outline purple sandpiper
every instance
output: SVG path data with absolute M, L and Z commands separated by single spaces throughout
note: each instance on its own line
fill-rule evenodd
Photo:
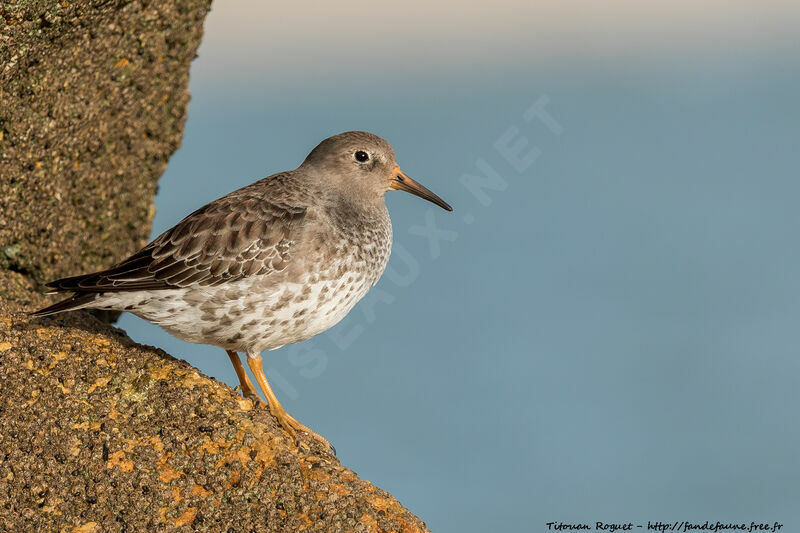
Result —
M 308 339 L 338 323 L 381 277 L 389 258 L 392 242 L 392 227 L 383 196 L 391 189 L 408 191 L 451 212 L 450 205 L 401 171 L 390 143 L 371 133 L 354 131 L 335 135 L 319 143 L 296 170 L 271 175 L 201 207 L 127 259 L 106 270 L 57 280 L 47 284 L 55 292 L 73 292 L 69 298 L 32 314 L 38 316 L 85 308 L 132 312 L 188 342 L 216 345 L 226 350 L 234 366 L 245 396 L 260 400 L 237 354 L 243 352 L 273 415 L 292 437 L 303 431 L 329 447 L 328 441 L 293 418 L 279 403 L 263 372 L 261 352 Z

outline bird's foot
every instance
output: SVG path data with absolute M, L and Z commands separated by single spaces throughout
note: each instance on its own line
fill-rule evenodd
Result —
M 306 434 L 321 444 L 326 451 L 330 451 L 336 456 L 336 451 L 329 441 L 317 433 L 301 423 L 288 414 L 285 410 L 282 409 L 276 412 L 274 410 L 272 413 L 277 419 L 282 428 L 294 439 L 297 440 L 297 433 Z
M 240 385 L 234 388 L 235 393 L 242 393 L 243 398 L 248 399 L 256 405 L 267 406 L 267 404 L 253 389 L 249 389 Z
M 267 400 L 268 409 L 273 416 L 275 416 L 281 427 L 296 441 L 297 439 L 297 433 L 305 433 L 322 445 L 327 451 L 331 451 L 335 456 L 336 452 L 328 440 L 299 422 L 286 412 L 286 411 L 281 405 L 268 383 L 263 371 L 261 353 L 253 352 L 248 352 L 247 362 Z M 230 356 L 236 367 L 237 365 L 238 357 Z M 243 384 L 250 385 L 247 379 L 239 379 Z

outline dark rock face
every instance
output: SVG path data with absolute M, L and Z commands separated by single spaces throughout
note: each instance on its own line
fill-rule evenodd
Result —
M 124 333 L 81 312 L 33 321 L 25 313 L 49 302 L 38 290 L 42 281 L 110 266 L 142 246 L 149 233 L 156 184 L 170 156 L 179 145 L 186 113 L 189 66 L 199 43 L 209 0 L 27 0 L 0 3 L 0 531 L 371 531 L 426 532 L 425 525 L 386 493 L 359 478 L 311 440 L 291 441 L 267 411 L 164 352 L 133 343 Z
M 0 267 L 23 272 L 39 282 L 103 267 L 137 250 L 148 238 L 157 182 L 171 154 L 179 147 L 186 114 L 189 66 L 199 44 L 209 0 L 156 1 L 18 0 L 0 5 Z

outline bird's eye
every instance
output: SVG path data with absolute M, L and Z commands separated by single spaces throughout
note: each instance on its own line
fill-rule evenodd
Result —
M 356 151 L 354 155 L 354 158 L 359 162 L 365 162 L 370 159 L 369 158 L 369 154 L 367 152 L 363 151 Z

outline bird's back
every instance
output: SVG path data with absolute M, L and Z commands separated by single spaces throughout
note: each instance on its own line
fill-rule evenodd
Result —
M 298 184 L 290 173 L 277 174 L 236 191 L 197 210 L 131 257 L 105 271 L 58 280 L 48 285 L 58 291 L 74 291 L 74 297 L 41 311 L 40 315 L 81 307 L 129 311 L 157 324 L 179 337 L 192 342 L 211 344 L 238 351 L 269 349 L 308 338 L 340 321 L 383 273 L 391 250 L 391 224 L 384 205 L 364 207 L 338 198 L 319 198 L 326 193 Z

